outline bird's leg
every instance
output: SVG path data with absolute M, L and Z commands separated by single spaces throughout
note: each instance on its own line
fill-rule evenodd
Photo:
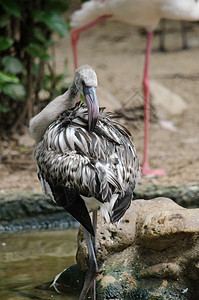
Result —
M 75 71 L 78 66 L 77 51 L 77 44 L 80 34 L 84 31 L 85 31 L 90 28 L 102 22 L 103 22 L 109 18 L 113 16 L 111 15 L 105 15 L 101 17 L 79 28 L 75 29 L 71 31 L 71 36 L 73 52 L 74 61 L 74 65 Z
M 96 258 L 97 258 L 97 210 L 94 210 L 93 213 L 93 227 L 95 236 L 93 237 L 92 238 L 93 246 Z M 96 281 L 95 278 L 91 287 L 91 297 L 92 299 L 96 299 Z
M 92 236 L 94 250 L 95 252 L 96 257 L 97 255 L 97 210 L 94 210 L 93 213 L 93 227 L 95 236 L 93 238 Z
M 80 31 L 79 33 L 78 29 L 75 30 L 74 29 L 71 33 L 71 40 L 73 51 L 73 52 L 74 68 L 76 72 L 77 66 L 78 68 L 77 55 L 77 45 L 79 38 Z
M 148 164 L 148 141 L 149 129 L 150 109 L 149 102 L 150 92 L 150 88 L 148 76 L 149 72 L 149 66 L 151 50 L 151 41 L 153 36 L 153 32 L 148 32 L 147 35 L 147 45 L 146 50 L 145 65 L 143 82 L 144 96 L 145 100 L 144 109 L 145 131 L 144 150 L 144 157 L 143 168 L 143 172 L 148 169 L 149 169 Z
M 84 300 L 91 286 L 95 279 L 98 269 L 96 257 L 92 241 L 91 236 L 85 228 L 84 230 L 85 238 L 88 250 L 88 269 L 86 273 L 84 283 L 83 288 L 80 295 L 79 300 Z M 96 300 L 96 294 L 93 295 L 93 300 Z
M 165 170 L 159 169 L 151 169 L 149 168 L 148 159 L 148 148 L 149 128 L 150 111 L 149 100 L 150 94 L 149 75 L 148 77 L 149 69 L 149 65 L 151 50 L 151 43 L 153 35 L 153 31 L 149 31 L 147 35 L 147 39 L 146 56 L 144 73 L 143 84 L 145 103 L 144 109 L 145 129 L 144 149 L 144 156 L 142 168 L 142 173 L 145 175 L 164 175 L 166 174 Z

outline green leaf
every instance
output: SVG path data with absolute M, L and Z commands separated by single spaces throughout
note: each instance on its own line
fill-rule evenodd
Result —
M 26 97 L 26 92 L 24 86 L 21 84 L 8 83 L 4 85 L 1 89 L 4 94 L 8 95 L 13 99 L 19 101 L 24 101 L 25 95 Z
M 30 43 L 25 49 L 26 52 L 31 56 L 35 58 L 38 58 L 45 61 L 51 59 L 51 58 L 47 52 L 42 48 L 40 44 L 32 43 Z
M 0 17 L 0 28 L 4 28 L 5 26 L 9 24 L 10 20 L 9 16 L 7 15 L 9 14 L 3 13 L 5 14 L 1 14 Z
M 14 43 L 14 40 L 10 39 L 12 38 L 4 37 L 0 36 L 0 51 L 6 50 L 8 48 Z
M 48 1 L 45 6 L 45 10 L 48 11 L 52 11 L 56 12 L 60 14 L 64 12 L 69 8 L 70 4 L 65 1 L 60 1 L 56 0 L 58 1 Z
M 17 77 L 13 75 L 8 74 L 2 71 L 0 71 L 0 82 L 1 84 L 8 83 L 14 83 L 16 84 L 20 82 L 18 77 Z
M 39 69 L 40 64 L 38 63 L 34 63 L 32 70 L 34 76 L 35 74 L 35 76 L 38 75 Z
M 34 36 L 39 42 L 44 43 L 47 41 L 46 38 L 45 34 L 44 33 L 41 29 L 40 27 L 35 27 L 33 30 Z
M 11 110 L 9 106 L 4 105 L 0 104 L 0 112 L 5 113 L 9 112 Z
M 4 10 L 11 15 L 16 16 L 14 17 L 19 17 L 21 16 L 20 5 L 19 0 L 0 0 L 0 3 Z
M 19 59 L 18 59 L 14 57 L 6 56 L 2 58 L 2 65 L 5 67 L 6 71 L 7 71 L 12 74 L 16 74 L 21 73 L 24 67 L 22 63 Z
M 35 13 L 34 16 L 36 20 L 44 22 L 49 28 L 56 32 L 60 34 L 61 37 L 65 37 L 67 33 L 67 25 L 65 21 L 55 12 L 49 11 L 51 12 L 43 12 L 39 11 Z

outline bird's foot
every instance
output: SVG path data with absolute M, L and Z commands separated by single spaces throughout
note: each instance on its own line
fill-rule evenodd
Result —
M 80 295 L 79 298 L 79 300 L 84 300 L 90 289 L 91 291 L 91 298 L 92 300 L 96 300 L 96 283 L 95 279 L 97 274 L 95 272 L 95 274 L 91 272 L 89 271 L 91 270 L 88 270 L 85 276 L 84 284 Z
M 164 169 L 152 169 L 147 165 L 149 164 L 144 163 L 142 167 L 142 174 L 144 175 L 153 176 L 157 176 L 166 175 L 166 170 Z

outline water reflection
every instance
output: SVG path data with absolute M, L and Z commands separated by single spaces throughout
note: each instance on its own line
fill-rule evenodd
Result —
M 78 300 L 78 295 L 73 295 L 63 296 L 50 291 L 46 291 L 35 289 L 35 286 L 41 285 L 43 283 L 51 281 L 55 275 L 56 275 L 73 264 L 74 264 L 77 245 L 76 241 L 77 235 L 77 229 L 72 230 L 62 231 L 33 232 L 6 234 L 0 236 L 0 299 L 3 300 L 45 299 L 54 299 L 59 300 L 63 299 L 74 300 Z

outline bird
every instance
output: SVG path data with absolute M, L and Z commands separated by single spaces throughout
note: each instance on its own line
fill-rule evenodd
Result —
M 94 290 L 92 299 L 96 299 L 95 280 L 98 271 L 97 258 L 97 210 L 99 209 L 106 222 L 114 223 L 119 221 L 131 204 L 134 189 L 140 179 L 140 166 L 136 151 L 129 132 L 126 128 L 115 120 L 115 113 L 104 113 L 104 108 L 99 108 L 96 90 L 97 86 L 97 76 L 94 70 L 88 65 L 84 65 L 77 68 L 72 84 L 66 92 L 52 101 L 38 114 L 30 120 L 29 129 L 30 135 L 35 141 L 34 157 L 37 164 L 38 175 L 44 193 L 49 196 L 59 205 L 72 215 L 83 226 L 88 252 L 88 268 L 79 300 L 85 299 L 89 289 Z M 86 104 L 78 100 L 81 93 L 84 97 Z M 93 212 L 93 223 L 90 217 L 89 212 Z
M 149 103 L 150 90 L 149 77 L 149 68 L 151 49 L 151 44 L 154 31 L 161 19 L 181 20 L 188 21 L 195 21 L 199 20 L 199 0 L 90 0 L 90 1 L 83 3 L 81 9 L 74 12 L 71 16 L 71 20 L 70 24 L 73 29 L 71 32 L 71 36 L 73 51 L 75 69 L 77 66 L 77 44 L 80 34 L 91 27 L 104 21 L 112 18 L 112 19 L 137 26 L 146 28 L 147 34 L 147 39 L 144 72 L 143 80 L 144 102 L 145 100 L 144 109 L 144 120 L 145 124 L 144 129 L 144 151 L 142 169 L 142 175 L 166 175 L 166 170 L 162 169 L 152 169 L 149 165 L 148 149 L 149 135 L 149 112 L 150 108 Z

